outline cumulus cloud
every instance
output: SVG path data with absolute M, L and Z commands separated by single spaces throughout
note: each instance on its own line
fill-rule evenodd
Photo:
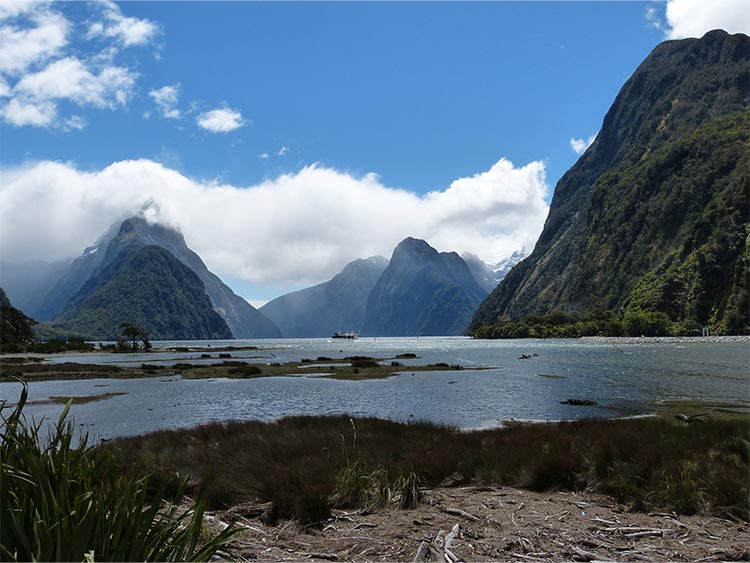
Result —
M 33 4 L 27 5 L 28 10 L 6 11 L 7 17 L 0 24 L 0 71 L 8 75 L 16 75 L 24 72 L 33 64 L 44 61 L 57 54 L 67 45 L 67 38 L 70 25 L 64 17 L 51 9 L 48 5 L 42 3 L 37 6 Z M 22 15 L 27 16 L 29 21 L 25 26 L 8 20 Z M 5 3 L 6 9 L 14 3 Z
M 199 114 L 196 119 L 198 125 L 204 129 L 214 133 L 228 133 L 241 127 L 245 124 L 240 111 L 225 107 L 225 108 L 216 109 Z
M 442 251 L 470 252 L 493 264 L 517 249 L 533 247 L 547 214 L 545 168 L 543 162 L 532 162 L 519 168 L 503 158 L 487 171 L 454 181 L 447 189 L 422 196 L 383 185 L 377 175 L 355 176 L 315 165 L 248 187 L 196 181 L 149 159 L 118 162 L 100 171 L 81 171 L 71 164 L 45 161 L 2 170 L 4 180 L 0 190 L 0 252 L 5 260 L 56 259 L 78 255 L 114 222 L 135 213 L 148 201 L 153 202 L 157 220 L 181 228 L 189 245 L 219 274 L 256 283 L 299 285 L 316 283 L 331 277 L 352 259 L 378 254 L 389 256 L 396 244 L 408 235 L 423 238 Z
M 677 39 L 689 37 L 699 37 L 714 29 L 722 29 L 730 33 L 750 33 L 750 13 L 747 0 L 668 0 L 666 8 L 667 36 L 671 39 Z
M 118 105 L 125 105 L 132 94 L 136 75 L 124 67 L 106 66 L 97 73 L 92 72 L 83 62 L 74 57 L 67 57 L 50 64 L 41 71 L 24 76 L 15 86 L 13 90 L 14 94 L 36 100 L 50 100 L 67 99 L 79 105 L 92 105 L 99 108 L 113 108 Z
M 662 30 L 664 26 L 663 20 L 658 8 L 655 6 L 648 6 L 645 13 L 645 17 L 648 23 L 648 26 L 660 30 Z
M 128 67 L 115 64 L 114 57 L 125 47 L 148 44 L 158 29 L 152 22 L 124 16 L 117 5 L 111 2 L 100 2 L 89 5 L 98 16 L 90 25 L 85 39 L 104 38 L 89 56 L 81 55 L 87 50 L 85 45 L 71 42 L 71 38 L 80 38 L 80 34 L 73 33 L 74 26 L 53 3 L 41 2 L 14 1 L 0 3 L 0 71 L 2 78 L 0 85 L 0 98 L 6 99 L 0 106 L 0 117 L 13 126 L 55 127 L 62 130 L 80 129 L 86 122 L 78 115 L 68 115 L 64 104 L 72 103 L 80 107 L 89 106 L 101 109 L 112 109 L 126 106 L 134 91 L 137 74 Z
M 149 44 L 158 32 L 158 26 L 150 20 L 124 16 L 118 5 L 112 1 L 106 0 L 95 4 L 102 9 L 104 20 L 91 23 L 87 34 L 87 38 L 104 37 L 116 40 L 122 47 L 128 47 Z
M 179 84 L 168 85 L 158 89 L 150 90 L 149 95 L 154 101 L 162 116 L 166 118 L 177 119 L 181 118 L 181 112 L 176 106 L 179 100 L 180 88 Z
M 598 132 L 590 136 L 587 140 L 581 139 L 576 139 L 571 137 L 569 141 L 571 147 L 573 151 L 580 155 L 591 145 L 596 138 Z

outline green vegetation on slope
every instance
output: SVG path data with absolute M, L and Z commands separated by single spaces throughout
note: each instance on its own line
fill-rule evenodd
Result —
M 578 338 L 586 336 L 606 336 L 610 337 L 631 336 L 667 336 L 681 334 L 680 327 L 671 322 L 665 313 L 649 311 L 629 311 L 622 318 L 613 312 L 595 309 L 585 315 L 569 314 L 559 311 L 554 311 L 548 315 L 530 315 L 521 319 L 505 321 L 481 326 L 473 334 L 474 338 L 497 339 L 540 338 Z M 697 329 L 697 333 L 688 333 L 692 336 L 700 335 L 701 331 Z
M 633 312 L 666 313 L 682 332 L 708 325 L 714 333 L 741 333 L 750 330 L 750 304 L 748 300 L 748 240 L 750 175 L 748 113 L 750 94 L 750 69 L 747 64 L 750 37 L 714 31 L 699 39 L 666 42 L 658 46 L 626 83 L 607 115 L 596 141 L 558 183 L 545 227 L 532 255 L 511 271 L 479 309 L 468 330 L 473 332 L 483 325 L 549 313 L 554 310 L 585 313 L 595 308 L 615 310 L 620 316 Z
M 69 303 L 59 319 L 52 323 L 53 328 L 85 335 L 92 339 L 116 339 L 120 336 L 122 322 L 142 328 L 153 339 L 214 339 L 233 338 L 225 321 L 215 312 L 200 280 L 195 273 L 162 248 L 154 246 L 136 246 L 123 254 L 86 285 Z
M 11 353 L 24 350 L 28 345 L 34 341 L 34 337 L 33 326 L 37 323 L 33 319 L 29 318 L 11 304 L 4 290 L 0 287 L 0 352 L 5 353 Z

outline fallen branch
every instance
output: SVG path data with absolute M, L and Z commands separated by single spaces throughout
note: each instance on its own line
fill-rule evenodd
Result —
M 446 513 L 451 515 L 460 516 L 473 521 L 478 522 L 482 520 L 478 517 L 463 510 L 455 508 L 446 507 L 441 510 Z
M 311 553 L 308 557 L 315 559 L 320 559 L 332 561 L 337 561 L 339 557 L 335 554 L 319 553 Z

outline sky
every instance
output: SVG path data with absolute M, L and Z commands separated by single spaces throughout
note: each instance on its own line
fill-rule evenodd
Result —
M 663 40 L 698 37 L 713 28 L 749 33 L 750 13 L 744 0 L 676 0 L 637 2 L 36 2 L 0 0 L 0 260 L 64 260 L 78 255 L 114 222 L 137 213 L 180 229 L 190 247 L 240 295 L 257 305 L 283 293 L 327 280 L 353 259 L 378 254 L 389 257 L 395 245 L 408 235 L 424 239 L 441 251 L 473 252 L 491 265 L 521 249 L 530 252 L 543 226 L 556 183 L 593 140 L 619 89 L 654 47 Z

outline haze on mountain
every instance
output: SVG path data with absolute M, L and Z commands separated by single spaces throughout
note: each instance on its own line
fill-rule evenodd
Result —
M 460 335 L 487 293 L 477 283 L 463 259 L 456 252 L 440 253 L 423 240 L 408 237 L 397 245 L 388 265 L 370 293 L 361 332 L 365 336 L 405 336 Z
M 621 313 L 629 311 L 662 311 L 683 328 L 709 326 L 715 331 L 734 333 L 746 331 L 749 324 L 748 263 L 750 164 L 749 120 L 750 116 L 750 37 L 716 30 L 700 38 L 660 43 L 624 85 L 604 119 L 596 140 L 557 184 L 543 231 L 531 255 L 515 267 L 482 304 L 468 328 L 470 333 L 487 324 L 556 310 L 585 313 L 597 308 Z
M 216 276 L 210 272 L 198 255 L 187 247 L 183 237 L 178 231 L 162 225 L 150 223 L 143 217 L 134 217 L 112 226 L 93 246 L 86 249 L 82 255 L 62 268 L 58 265 L 50 265 L 49 269 L 63 272 L 57 281 L 44 291 L 39 291 L 35 299 L 27 300 L 28 312 L 43 320 L 54 319 L 58 327 L 81 331 L 86 334 L 101 337 L 101 325 L 95 322 L 95 311 L 90 310 L 73 323 L 73 311 L 84 302 L 83 297 L 89 294 L 94 284 L 92 278 L 96 277 L 124 250 L 135 244 L 162 248 L 173 258 L 192 271 L 198 278 L 212 308 L 229 328 L 229 333 L 213 328 L 212 334 L 221 334 L 220 338 L 269 338 L 282 336 L 277 326 L 243 299 L 238 296 Z M 205 330 L 192 323 L 196 330 L 179 329 L 159 330 L 152 337 L 179 338 L 165 334 L 192 334 L 186 338 L 207 338 Z M 23 281 L 19 275 L 9 277 L 8 272 L 22 272 L 26 267 L 22 264 L 15 264 L 8 268 L 4 265 L 2 274 L 3 282 Z M 7 287 L 11 296 L 24 285 L 10 283 Z M 43 282 L 37 281 L 35 287 L 43 287 Z M 149 261 L 140 261 L 143 266 L 149 265 Z M 157 278 L 149 278 L 151 282 L 158 283 Z M 160 267 L 164 267 L 163 260 L 159 260 Z M 102 316 L 110 315 L 101 311 Z
M 380 255 L 363 259 L 358 259 L 347 264 L 342 271 L 327 282 L 278 297 L 258 310 L 277 324 L 285 337 L 328 337 L 337 331 L 359 331 L 362 325 L 368 296 L 388 264 L 388 260 Z

